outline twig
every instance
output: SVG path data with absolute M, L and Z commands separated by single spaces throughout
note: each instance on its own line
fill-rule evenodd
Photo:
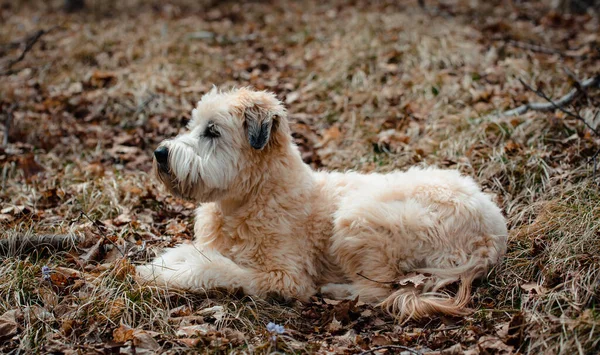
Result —
M 458 325 L 456 326 L 447 327 L 435 329 L 430 329 L 427 331 L 434 332 L 441 332 L 446 331 L 460 329 L 464 327 L 460 325 Z
M 570 68 L 564 67 L 563 69 L 565 72 L 571 79 L 574 83 L 576 89 L 580 90 L 589 102 L 590 101 L 593 105 L 598 107 L 599 106 L 597 102 L 593 98 L 588 95 L 586 88 L 583 87 L 581 82 L 574 72 L 569 69 Z
M 19 236 L 12 238 L 0 239 L 0 257 L 5 257 L 28 254 L 34 251 L 40 252 L 45 251 L 55 252 L 70 249 L 80 241 L 75 237 L 67 235 L 35 235 L 33 236 Z
M 600 149 L 599 149 L 588 159 L 587 163 L 593 163 L 593 177 L 597 176 L 596 175 L 597 167 L 597 159 L 600 154 Z
M 398 282 L 394 281 L 378 281 L 370 278 L 366 276 L 361 274 L 362 273 L 357 273 L 357 275 L 366 279 L 373 282 L 381 284 L 395 284 Z
M 359 355 L 363 355 L 370 354 L 374 353 L 375 351 L 387 349 L 398 349 L 405 350 L 414 354 L 420 355 L 424 355 L 421 351 L 411 348 L 405 346 L 395 345 L 385 345 L 383 346 L 379 346 L 366 351 L 361 352 Z
M 8 145 L 8 141 L 10 129 L 12 124 L 13 116 L 13 112 L 16 107 L 16 103 L 13 103 L 9 108 L 7 111 L 7 116 L 5 122 L 5 127 L 3 141 L 3 147 L 5 147 Z
M 54 27 L 48 30 L 38 30 L 35 34 L 31 36 L 26 40 L 26 44 L 24 49 L 18 57 L 8 62 L 6 69 L 1 75 L 8 75 L 13 73 L 12 68 L 15 64 L 23 60 L 28 52 L 32 49 L 36 42 L 44 35 L 50 32 Z
M 511 40 L 506 41 L 506 43 L 511 46 L 522 49 L 529 50 L 540 53 L 547 54 L 554 54 L 558 55 L 562 57 L 566 57 L 579 59 L 583 59 L 587 58 L 587 55 L 570 54 L 553 48 L 546 47 L 536 44 Z
M 92 219 L 83 211 L 81 211 L 81 216 L 85 216 L 88 220 L 92 222 L 92 223 L 100 232 L 103 239 L 106 240 L 114 246 L 119 252 L 123 257 L 126 257 L 125 253 L 120 249 L 118 245 L 105 235 L 105 233 L 104 226 L 99 225 L 97 221 Z
M 568 101 L 563 100 L 566 96 L 555 102 L 547 96 L 544 92 L 539 89 L 534 89 L 523 81 L 522 79 L 519 79 L 522 85 L 539 96 L 543 98 L 547 101 L 551 108 L 557 109 L 571 117 L 581 121 L 595 134 L 600 137 L 600 133 L 594 128 L 582 117 L 567 110 L 562 107 L 563 106 L 574 98 L 578 92 L 582 92 L 580 89 L 576 89 L 572 90 L 573 94 Z M 600 83 L 600 75 L 598 75 L 593 78 L 587 80 L 580 85 L 584 88 Z M 585 85 L 589 80 L 590 85 Z
M 581 82 L 581 89 L 575 88 L 573 89 L 567 94 L 555 101 L 553 101 L 546 97 L 551 102 L 545 103 L 541 102 L 527 103 L 516 108 L 499 113 L 489 115 L 486 117 L 503 116 L 515 116 L 523 114 L 530 110 L 545 111 L 560 108 L 574 100 L 579 93 L 585 89 L 595 86 L 600 84 L 600 74 Z M 524 84 L 526 87 L 530 88 L 528 85 Z M 536 92 L 535 90 L 531 89 L 532 91 Z
M 135 117 L 141 113 L 152 101 L 158 97 L 158 95 L 154 93 L 151 93 L 149 97 L 147 98 L 139 105 L 138 106 L 133 116 Z
M 145 99 L 137 108 L 133 115 L 133 118 L 135 118 L 141 113 L 142 113 L 145 109 L 152 101 L 158 97 L 158 95 L 154 93 L 151 93 L 150 96 Z M 134 125 L 139 127 L 142 126 L 146 123 L 147 117 L 145 116 L 138 120 Z

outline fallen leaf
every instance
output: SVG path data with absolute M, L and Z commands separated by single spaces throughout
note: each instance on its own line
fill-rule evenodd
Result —
M 124 343 L 128 341 L 133 339 L 133 337 L 134 329 L 122 324 L 120 327 L 113 330 L 113 340 L 118 343 Z
M 197 313 L 201 314 L 199 315 L 208 316 L 212 316 L 215 320 L 217 322 L 221 320 L 222 320 L 225 315 L 224 307 L 222 306 L 216 306 L 212 307 L 206 308 Z
M 150 353 L 153 353 L 161 347 L 157 341 L 153 338 L 159 333 L 146 331 L 144 330 L 136 329 L 133 333 L 133 344 L 136 348 L 136 353 L 140 354 L 140 349 L 146 350 Z
M 533 283 L 528 283 L 520 285 L 521 289 L 525 291 L 530 293 L 534 293 L 538 295 L 543 295 L 547 292 L 546 288 L 536 283 L 531 282 Z
M 335 125 L 331 127 L 324 131 L 322 138 L 319 144 L 320 147 L 327 145 L 329 142 L 336 141 L 340 138 L 341 134 L 339 127 Z
M 176 340 L 186 346 L 191 347 L 195 347 L 199 344 L 200 340 L 199 338 L 183 338 Z
M 416 273 L 411 273 L 406 275 L 396 283 L 400 284 L 398 285 L 405 286 L 411 284 L 412 284 L 412 286 L 418 289 L 423 288 L 424 285 L 433 279 L 429 276 L 425 276 L 424 274 Z
M 32 152 L 23 156 L 19 157 L 18 162 L 18 167 L 23 171 L 25 179 L 29 181 L 33 177 L 46 169 L 42 166 L 36 161 L 36 157 Z
M 11 310 L 4 313 L 0 318 L 0 341 L 5 341 L 11 338 L 17 334 L 18 329 L 19 325 L 17 321 L 20 311 L 16 310 Z
M 477 346 L 482 354 L 488 354 L 509 355 L 514 353 L 514 348 L 506 344 L 500 339 L 498 337 L 490 336 L 484 336 L 479 339 Z
M 178 222 L 174 220 L 171 220 L 168 224 L 165 231 L 167 235 L 178 235 L 186 232 L 186 224 L 182 223 L 183 222 Z
M 216 330 L 216 328 L 213 324 L 200 324 L 180 327 L 176 332 L 176 336 L 181 337 L 190 337 L 200 335 L 206 335 L 209 331 Z
M 286 97 L 286 104 L 288 104 L 288 105 L 296 101 L 297 101 L 300 96 L 300 93 L 296 91 L 297 92 L 290 92 Z
M 376 346 L 380 346 L 387 345 L 391 344 L 391 340 L 387 337 L 382 335 L 373 335 L 371 338 L 371 345 Z
M 335 318 L 335 315 L 333 319 L 329 324 L 328 323 L 327 330 L 331 333 L 335 333 L 342 329 L 342 323 Z

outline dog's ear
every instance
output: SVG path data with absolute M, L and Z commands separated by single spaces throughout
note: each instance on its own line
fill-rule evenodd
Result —
M 245 109 L 244 116 L 247 129 L 248 140 L 250 144 L 254 149 L 259 150 L 263 149 L 269 141 L 274 122 L 277 118 L 277 116 L 266 109 L 257 105 L 255 105 Z
M 273 93 L 262 91 L 254 91 L 246 89 L 241 89 L 240 94 L 246 103 L 243 109 L 243 117 L 249 142 L 252 148 L 256 150 L 261 150 L 268 146 L 284 145 L 291 139 L 286 117 L 286 110 L 282 104 Z

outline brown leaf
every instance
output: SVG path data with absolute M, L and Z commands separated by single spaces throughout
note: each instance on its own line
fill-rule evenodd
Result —
M 199 338 L 182 338 L 177 340 L 185 346 L 191 347 L 195 347 L 199 344 L 200 340 Z
M 412 273 L 405 275 L 402 279 L 397 282 L 399 285 L 404 286 L 411 284 L 416 288 L 419 289 L 423 287 L 426 283 L 432 280 L 433 279 L 429 276 L 425 276 L 424 274 L 416 273 Z
M 144 330 L 137 329 L 133 331 L 133 344 L 136 348 L 138 354 L 140 349 L 152 351 L 153 352 L 157 350 L 161 347 L 157 341 L 153 338 L 159 333 L 146 331 Z
M 481 354 L 488 354 L 509 355 L 514 353 L 514 348 L 511 346 L 505 344 L 502 340 L 497 337 L 491 336 L 484 336 L 479 339 L 477 346 Z
M 60 273 L 53 273 L 50 275 L 50 279 L 53 285 L 61 287 L 65 287 L 67 286 L 69 282 L 67 277 Z
M 102 246 L 104 241 L 104 238 L 99 238 L 95 244 L 87 251 L 87 253 L 81 256 L 81 260 L 86 264 L 90 263 L 91 261 L 95 261 L 99 259 L 104 250 L 103 250 Z
M 132 216 L 128 213 L 127 212 L 121 214 L 115 218 L 112 221 L 115 226 L 122 226 L 124 225 L 132 222 Z
M 18 166 L 23 172 L 26 180 L 30 180 L 34 176 L 45 170 L 43 166 L 42 166 L 37 162 L 33 153 L 29 153 L 19 157 L 18 162 Z
M 205 324 L 200 324 L 180 327 L 175 334 L 180 337 L 190 337 L 200 335 L 206 335 L 209 331 L 216 330 L 215 326 L 211 324 L 203 323 Z
M 347 324 L 351 321 L 352 317 L 358 315 L 358 311 L 356 308 L 358 301 L 358 296 L 353 300 L 343 300 L 338 304 L 334 306 L 334 314 L 335 318 L 342 322 L 343 324 Z
M 18 329 L 19 325 L 17 321 L 20 311 L 16 310 L 11 310 L 4 313 L 0 318 L 0 341 L 5 341 L 11 338 L 17 334 Z
M 335 141 L 336 141 L 340 138 L 341 134 L 340 128 L 336 126 L 332 126 L 323 133 L 323 136 L 319 145 L 324 146 L 330 142 Z
M 525 291 L 530 293 L 534 293 L 538 295 L 543 295 L 547 292 L 546 288 L 536 283 L 532 282 L 520 285 L 521 289 Z
M 113 340 L 118 343 L 124 343 L 128 341 L 133 339 L 133 337 L 134 329 L 122 324 L 120 327 L 113 330 Z
M 192 310 L 189 306 L 185 305 L 184 305 L 177 307 L 170 310 L 169 313 L 170 317 L 183 317 L 191 315 Z
M 390 339 L 388 337 L 381 335 L 373 335 L 371 338 L 371 345 L 374 346 L 379 346 L 388 345 L 392 343 Z
M 168 224 L 165 231 L 167 235 L 177 235 L 185 233 L 186 229 L 186 224 L 182 223 L 183 222 L 178 222 L 175 220 L 171 220 Z
M 522 343 L 524 339 L 524 335 L 526 323 L 523 313 L 519 312 L 513 316 L 508 326 L 508 332 L 506 340 L 505 338 L 505 343 L 512 346 L 519 347 Z
M 389 129 L 379 133 L 376 138 L 376 141 L 374 142 L 380 150 L 386 150 L 392 152 L 400 152 L 410 141 L 410 137 L 393 129 Z
M 331 333 L 335 333 L 342 329 L 342 323 L 335 318 L 335 315 L 333 319 L 329 324 L 328 323 L 327 330 Z
M 91 86 L 98 87 L 105 87 L 115 83 L 116 81 L 116 74 L 112 72 L 104 71 L 94 71 L 90 77 L 89 78 L 89 83 Z
M 286 104 L 288 104 L 288 105 L 298 100 L 299 97 L 300 99 L 300 93 L 296 91 L 297 92 L 291 92 L 287 94 L 286 99 Z

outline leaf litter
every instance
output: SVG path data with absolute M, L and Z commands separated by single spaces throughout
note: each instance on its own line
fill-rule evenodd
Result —
M 0 87 L 0 115 L 8 142 L 0 148 L 2 239 L 53 233 L 78 237 L 78 247 L 63 252 L 20 255 L 0 259 L 0 351 L 83 353 L 192 353 L 203 349 L 218 352 L 356 353 L 387 345 L 405 346 L 425 353 L 456 354 L 598 352 L 598 313 L 600 202 L 593 165 L 585 163 L 598 150 L 600 139 L 563 112 L 530 112 L 513 118 L 488 115 L 540 99 L 519 84 L 520 78 L 558 98 L 578 84 L 563 69 L 568 68 L 579 81 L 599 73 L 598 14 L 566 14 L 551 9 L 543 2 L 521 2 L 505 6 L 504 2 L 426 1 L 424 10 L 412 3 L 381 2 L 273 3 L 203 3 L 182 0 L 166 4 L 157 1 L 91 2 L 80 13 L 66 14 L 58 7 L 35 2 L 7 4 L 0 9 L 0 69 L 13 62 Z M 189 111 L 213 83 L 227 87 L 248 85 L 274 91 L 289 108 L 293 136 L 305 162 L 316 168 L 385 172 L 417 165 L 436 165 L 459 170 L 476 178 L 487 191 L 495 193 L 510 222 L 511 232 L 507 260 L 475 287 L 472 305 L 478 311 L 460 320 L 441 317 L 400 325 L 376 307 L 354 300 L 331 300 L 316 294 L 308 303 L 283 303 L 213 290 L 198 295 L 137 285 L 132 278 L 133 266 L 154 256 L 161 249 L 192 239 L 193 204 L 168 195 L 149 175 L 153 148 L 163 139 L 176 135 L 189 120 Z M 598 90 L 590 89 L 569 107 L 597 124 Z M 429 276 L 412 273 L 401 280 L 389 280 L 392 287 L 424 287 Z M 17 63 L 26 39 L 41 29 L 49 29 Z M 272 322 L 286 328 L 273 344 L 267 325 Z M 399 353 L 398 349 L 386 348 L 377 353 Z

